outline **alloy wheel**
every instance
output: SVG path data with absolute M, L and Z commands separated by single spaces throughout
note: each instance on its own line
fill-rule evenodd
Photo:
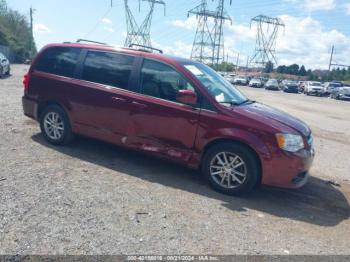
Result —
M 55 140 L 59 140 L 63 137 L 64 133 L 64 124 L 63 120 L 59 114 L 55 112 L 49 112 L 45 115 L 44 120 L 44 126 L 45 132 L 50 139 Z
M 214 156 L 210 163 L 210 174 L 215 182 L 220 186 L 229 189 L 236 188 L 243 184 L 247 177 L 247 168 L 246 164 L 241 157 L 233 153 L 227 152 L 220 152 Z

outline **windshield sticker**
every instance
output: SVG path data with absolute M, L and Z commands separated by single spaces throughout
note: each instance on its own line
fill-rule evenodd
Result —
M 215 96 L 216 100 L 219 102 L 224 102 L 225 101 L 225 97 L 223 93 L 222 93 L 219 95 Z
M 185 68 L 190 71 L 193 75 L 198 76 L 199 76 L 203 75 L 203 71 L 202 73 L 199 68 L 194 65 L 185 65 Z

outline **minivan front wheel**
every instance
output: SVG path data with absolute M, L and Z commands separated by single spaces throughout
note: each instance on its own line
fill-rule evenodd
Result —
M 239 144 L 231 143 L 219 144 L 214 146 L 207 151 L 203 159 L 202 168 L 204 174 L 212 187 L 216 190 L 222 193 L 232 195 L 237 195 L 247 193 L 252 190 L 258 181 L 259 175 L 259 166 L 256 158 L 248 148 Z
M 56 105 L 51 105 L 46 107 L 42 113 L 40 119 L 40 123 L 41 131 L 47 141 L 53 144 L 58 145 L 63 145 L 67 144 L 72 141 L 73 136 L 71 128 L 68 117 L 64 110 L 60 107 Z

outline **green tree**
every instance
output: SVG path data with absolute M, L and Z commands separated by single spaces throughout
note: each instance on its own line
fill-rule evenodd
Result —
M 288 68 L 284 65 L 280 65 L 282 66 L 278 66 L 276 70 L 278 74 L 279 73 L 282 74 L 286 73 L 287 69 Z
M 264 72 L 267 73 L 269 73 L 273 72 L 274 66 L 272 62 L 270 61 L 268 61 L 265 66 Z
M 15 62 L 23 62 L 23 60 L 29 57 L 30 46 L 34 46 L 35 49 L 35 44 L 33 40 L 32 40 L 30 27 L 27 18 L 23 15 L 16 11 L 9 8 L 8 7 L 5 0 L 0 0 L 0 45 L 9 46 L 14 55 Z M 34 49 L 34 54 L 36 52 Z
M 300 68 L 298 75 L 301 76 L 306 76 L 307 73 L 304 65 L 303 64 Z

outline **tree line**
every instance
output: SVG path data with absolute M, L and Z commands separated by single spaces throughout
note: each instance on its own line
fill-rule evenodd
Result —
M 30 25 L 26 16 L 8 7 L 6 0 L 0 0 L 0 45 L 8 46 L 13 54 L 14 62 L 22 62 L 26 59 L 31 58 L 32 54 L 36 53 L 36 49 L 34 41 L 32 35 Z
M 312 69 L 306 70 L 306 69 L 304 65 L 300 66 L 297 64 L 293 64 L 288 66 L 284 65 L 278 66 L 275 71 L 276 72 L 282 74 L 286 74 L 298 76 L 302 77 L 306 77 L 309 79 L 307 80 L 316 81 L 330 81 L 334 80 L 343 81 L 350 81 L 350 66 L 348 69 L 342 68 L 344 69 L 336 68 L 332 69 L 331 71 L 325 70 L 310 70 Z M 268 69 L 267 67 L 264 69 Z

